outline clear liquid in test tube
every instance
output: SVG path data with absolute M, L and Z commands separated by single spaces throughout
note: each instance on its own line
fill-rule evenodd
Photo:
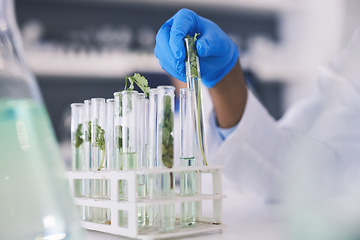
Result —
M 72 103 L 71 106 L 71 140 L 72 162 L 72 171 L 84 171 L 85 166 L 84 149 L 84 136 L 83 132 L 84 124 L 84 103 Z M 81 179 L 74 179 L 74 193 L 73 193 L 75 197 L 85 197 L 85 180 Z M 80 214 L 82 220 L 86 220 L 85 211 L 85 206 L 79 206 Z
M 153 88 L 149 92 L 149 107 L 147 134 L 147 146 L 146 150 L 147 166 L 149 169 L 153 169 L 157 167 L 157 104 L 158 90 Z M 157 216 L 158 218 L 157 206 L 149 206 L 146 210 L 147 226 L 152 229 L 156 231 Z M 147 180 L 147 194 L 150 199 L 152 199 L 159 195 L 156 191 L 156 183 L 157 175 L 153 174 L 149 174 Z
M 146 110 L 145 93 L 138 93 L 137 112 L 137 141 L 138 147 L 137 145 L 138 153 L 138 169 L 146 168 L 145 149 L 145 141 L 146 131 L 145 127 L 146 117 Z M 138 198 L 146 198 L 146 175 L 138 175 Z M 146 223 L 146 214 L 145 207 L 138 207 L 138 227 L 144 227 Z
M 91 137 L 92 147 L 91 145 L 92 169 L 94 171 L 99 171 L 107 169 L 106 158 L 105 130 L 106 128 L 106 107 L 104 98 L 91 98 L 91 105 L 92 112 L 91 133 L 92 131 Z M 92 182 L 92 198 L 108 198 L 108 180 L 100 179 L 93 179 Z M 106 223 L 109 218 L 108 209 L 102 208 L 94 208 L 94 221 L 98 223 Z
M 195 96 L 194 89 L 186 88 L 184 89 L 180 89 L 180 165 L 183 167 L 195 166 L 195 160 L 196 152 L 197 148 L 195 147 L 196 139 L 196 124 L 194 114 L 194 106 Z M 195 193 L 195 171 L 188 171 L 186 172 L 182 172 L 180 178 L 180 195 L 185 197 L 189 196 L 193 196 Z M 182 202 L 181 205 L 181 215 L 180 219 L 182 227 L 192 227 L 195 223 L 195 202 Z
M 158 167 L 168 168 L 172 168 L 174 164 L 174 137 L 173 139 L 174 131 L 174 95 L 175 88 L 172 86 L 158 86 L 158 90 L 157 135 L 158 142 L 157 161 Z M 159 227 L 161 232 L 171 232 L 175 227 L 175 206 L 174 202 L 169 204 L 162 204 L 159 208 Z M 161 179 L 160 183 L 157 187 L 162 197 L 171 197 L 175 196 L 175 179 L 174 174 L 171 172 L 161 174 Z
M 85 100 L 84 103 L 84 155 L 85 163 L 84 170 L 89 172 L 92 168 L 91 159 L 91 116 L 92 118 L 91 111 L 91 100 Z M 89 198 L 92 196 L 91 187 L 92 181 L 88 179 L 85 179 L 85 197 Z M 92 221 L 93 219 L 93 208 L 88 206 L 85 206 L 85 220 L 88 221 Z
M 116 169 L 115 164 L 115 159 L 114 152 L 115 154 L 114 145 L 114 117 L 114 112 L 115 100 L 113 99 L 107 99 L 106 102 L 106 128 L 105 135 L 106 149 L 107 165 L 109 170 L 114 170 Z

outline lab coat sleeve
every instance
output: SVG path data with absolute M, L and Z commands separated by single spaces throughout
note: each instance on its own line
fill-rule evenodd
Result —
M 269 202 L 283 198 L 284 190 L 290 182 L 296 184 L 293 180 L 293 174 L 299 174 L 300 178 L 311 175 L 306 171 L 301 174 L 296 169 L 299 165 L 303 169 L 310 165 L 309 171 L 317 172 L 312 177 L 312 184 L 324 184 L 317 189 L 334 188 L 334 179 L 341 181 L 338 176 L 346 176 L 345 172 L 350 172 L 360 168 L 356 158 L 360 155 L 360 148 L 356 145 L 360 140 L 360 128 L 356 127 L 360 120 L 360 69 L 357 65 L 360 61 L 360 30 L 358 29 L 347 48 L 327 67 L 320 71 L 316 87 L 309 97 L 300 101 L 288 110 L 283 118 L 279 121 L 275 121 L 267 112 L 251 92 L 249 92 L 244 114 L 235 130 L 223 141 L 215 128 L 215 121 L 210 112 L 207 116 L 210 122 L 207 130 L 208 136 L 209 163 L 225 165 L 224 175 L 231 179 L 236 186 L 237 190 L 261 200 Z M 332 174 L 335 169 L 336 174 Z
M 289 146 L 290 137 L 277 127 L 276 123 L 250 91 L 249 92 L 246 107 L 242 118 L 235 130 L 223 141 L 214 126 L 216 126 L 215 119 L 209 114 L 209 123 L 210 127 L 208 133 L 208 147 L 209 159 L 211 164 L 216 164 L 225 165 L 225 174 L 236 182 L 238 189 L 248 194 L 255 195 L 259 199 L 264 199 L 268 201 L 279 193 L 276 182 L 282 181 L 283 176 L 282 171 L 282 166 L 276 161 L 278 157 L 282 155 Z
M 323 141 L 299 132 L 289 123 L 287 125 L 282 122 L 275 121 L 249 90 L 246 107 L 242 118 L 234 131 L 223 141 L 215 128 L 215 119 L 209 115 L 210 127 L 208 130 L 209 138 L 209 160 L 210 164 L 225 165 L 224 173 L 227 178 L 231 179 L 235 186 L 235 190 L 252 197 L 259 202 L 271 203 L 282 201 L 293 176 L 294 173 L 297 174 L 296 167 L 307 162 L 314 168 L 326 170 L 328 175 L 328 167 L 333 166 L 337 158 L 336 152 Z M 319 183 L 325 185 L 318 188 L 325 188 L 333 185 L 330 178 L 319 173 L 317 176 L 313 176 L 313 184 Z M 316 111 L 321 101 L 311 101 L 297 108 L 300 110 Z

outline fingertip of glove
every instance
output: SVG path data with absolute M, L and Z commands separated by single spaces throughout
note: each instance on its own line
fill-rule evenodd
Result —
M 183 61 L 177 61 L 176 66 L 176 70 L 180 73 L 184 73 L 185 71 L 185 66 Z
M 183 54 L 182 53 L 179 49 L 178 51 L 176 51 L 174 55 L 177 60 L 181 60 Z
M 199 56 L 199 57 L 203 57 L 206 53 L 206 44 L 202 39 L 198 39 L 200 40 L 197 40 L 196 49 Z

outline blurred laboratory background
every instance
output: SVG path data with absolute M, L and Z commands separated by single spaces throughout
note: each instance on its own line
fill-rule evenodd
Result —
M 288 107 L 300 98 L 310 94 L 319 66 L 326 64 L 345 46 L 360 20 L 360 0 L 354 0 L 208 0 L 16 0 L 17 19 L 21 30 L 27 59 L 37 78 L 56 133 L 57 138 L 63 148 L 69 148 L 70 134 L 70 103 L 81 102 L 92 97 L 100 97 L 111 98 L 113 92 L 123 89 L 125 76 L 139 72 L 148 78 L 151 86 L 171 83 L 171 79 L 167 73 L 162 70 L 153 52 L 157 31 L 163 23 L 180 9 L 186 7 L 215 22 L 230 36 L 240 49 L 241 61 L 249 86 L 275 119 L 279 119 Z M 70 162 L 69 155 L 64 154 L 65 159 Z

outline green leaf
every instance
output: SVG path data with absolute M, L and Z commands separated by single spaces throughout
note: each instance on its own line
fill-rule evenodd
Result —
M 132 76 L 127 76 L 125 81 L 127 82 L 128 80 L 130 83 L 130 85 L 127 89 L 127 84 L 125 84 L 125 89 L 123 90 L 133 90 L 134 88 L 134 84 L 135 84 L 144 92 L 146 97 L 148 97 L 148 93 L 150 89 L 150 88 L 148 85 L 148 80 L 143 76 L 138 73 L 136 73 Z
M 174 159 L 173 146 L 174 145 L 173 138 L 173 125 L 174 117 L 173 113 L 171 109 L 171 97 L 169 96 L 164 96 L 164 116 L 162 126 L 162 159 L 163 165 L 167 167 L 168 168 L 172 168 L 174 163 Z
M 104 151 L 105 149 L 105 139 L 104 135 L 105 133 L 104 129 L 102 129 L 97 123 L 96 125 L 96 139 L 95 146 L 98 147 L 99 147 L 99 149 Z
M 83 139 L 82 126 L 84 124 L 78 124 L 75 134 L 75 147 L 78 148 L 79 148 L 84 141 Z
M 184 38 L 188 39 L 187 53 L 190 56 L 187 56 L 185 61 L 186 61 L 187 64 L 190 64 L 190 77 L 193 78 L 199 78 L 198 64 L 197 59 L 196 42 L 197 38 L 200 34 L 199 33 L 195 33 L 194 37 L 192 37 L 188 35 Z
M 91 125 L 92 123 L 90 120 L 88 123 L 88 127 L 87 125 L 88 129 L 88 136 L 87 141 L 90 142 L 91 142 L 92 133 L 91 129 Z

